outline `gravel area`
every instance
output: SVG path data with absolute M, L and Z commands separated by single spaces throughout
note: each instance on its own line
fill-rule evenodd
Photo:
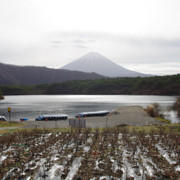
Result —
M 85 118 L 86 120 L 86 127 L 96 128 L 105 127 L 120 126 L 127 125 L 131 125 L 136 126 L 145 125 L 162 124 L 161 122 L 147 115 L 147 114 L 142 107 L 138 106 L 130 106 L 126 107 L 119 107 L 117 108 L 107 116 L 95 117 L 89 117 Z M 25 125 L 25 127 L 30 128 L 36 127 L 45 128 L 68 127 L 69 125 L 69 120 L 67 119 L 68 120 L 54 121 L 47 121 L 49 122 L 43 121 L 29 121 L 23 122 Z
M 141 106 L 129 106 L 127 107 L 119 107 L 114 110 L 110 115 L 103 117 L 89 118 L 88 117 L 86 123 L 88 128 L 89 127 L 105 127 L 116 126 L 131 125 L 135 126 L 146 125 L 161 124 L 161 122 L 156 120 L 156 119 L 149 116 L 148 115 Z

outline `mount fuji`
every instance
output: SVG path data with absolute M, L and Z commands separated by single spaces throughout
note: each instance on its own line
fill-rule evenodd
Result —
M 144 74 L 134 71 L 129 70 L 117 64 L 100 54 L 96 52 L 91 52 L 73 61 L 62 67 L 60 68 L 63 69 L 74 71 L 79 71 L 91 73 L 92 72 L 97 73 L 104 76 L 111 77 L 136 77 L 138 76 L 142 77 L 149 76 L 151 75 Z

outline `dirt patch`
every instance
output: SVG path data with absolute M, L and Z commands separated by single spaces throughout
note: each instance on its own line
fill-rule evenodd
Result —
M 179 147 L 180 137 L 178 132 L 174 131 L 170 131 L 166 133 L 164 128 L 159 126 L 156 131 L 151 131 L 151 133 L 147 134 L 142 131 L 129 131 L 128 128 L 105 128 L 101 132 L 97 128 L 95 132 L 89 128 L 83 129 L 72 129 L 72 131 L 66 132 L 51 132 L 50 129 L 34 129 L 31 131 L 23 131 L 16 133 L 0 136 L 0 179 L 6 180 L 13 179 L 55 180 L 59 179 L 74 180 L 92 180 L 99 179 L 97 180 L 138 179 L 146 179 L 150 180 L 159 179 L 180 179 L 180 154 Z
M 135 126 L 144 125 L 163 124 L 155 119 L 147 115 L 147 114 L 142 107 L 138 106 L 129 106 L 127 107 L 119 107 L 114 110 L 110 115 L 102 117 L 93 117 L 87 118 L 86 123 L 88 127 L 99 127 L 120 126 L 131 125 Z
M 87 127 L 96 128 L 106 127 L 119 126 L 131 125 L 136 126 L 143 125 L 147 125 L 162 124 L 162 122 L 156 120 L 156 119 L 149 116 L 147 114 L 142 107 L 138 106 L 129 106 L 127 107 L 119 107 L 117 108 L 107 116 L 97 117 L 89 117 L 85 118 L 86 120 L 86 125 Z M 26 124 L 25 128 L 26 127 L 30 128 L 37 127 L 45 128 L 68 127 L 69 125 L 69 121 L 67 120 L 62 120 L 60 121 L 47 121 L 49 122 L 43 121 L 30 121 L 22 122 Z

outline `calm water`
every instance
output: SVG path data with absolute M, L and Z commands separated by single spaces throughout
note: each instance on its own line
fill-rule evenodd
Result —
M 4 101 L 0 101 L 0 114 L 5 116 L 9 119 L 7 108 L 11 107 L 12 110 L 11 115 L 11 120 L 18 120 L 18 122 L 20 118 L 26 117 L 30 120 L 34 120 L 38 116 L 42 114 L 68 114 L 69 117 L 74 117 L 74 115 L 80 112 L 86 111 L 107 110 L 111 111 L 115 108 L 119 106 L 126 106 L 139 105 L 145 107 L 150 104 L 155 103 L 159 103 L 163 110 L 164 111 L 169 107 L 173 105 L 177 97 L 171 96 L 145 96 L 123 95 L 32 95 L 30 96 L 6 96 Z M 173 112 L 170 111 L 165 114 L 171 118 Z M 178 121 L 175 114 L 173 114 L 173 121 Z

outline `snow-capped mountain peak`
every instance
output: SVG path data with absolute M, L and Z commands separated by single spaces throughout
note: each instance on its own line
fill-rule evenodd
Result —
M 144 74 L 129 70 L 117 64 L 105 57 L 99 53 L 95 52 L 91 52 L 77 59 L 62 67 L 61 69 L 73 70 L 85 72 L 94 72 L 105 76 L 112 77 L 128 77 L 143 76 L 147 76 Z

